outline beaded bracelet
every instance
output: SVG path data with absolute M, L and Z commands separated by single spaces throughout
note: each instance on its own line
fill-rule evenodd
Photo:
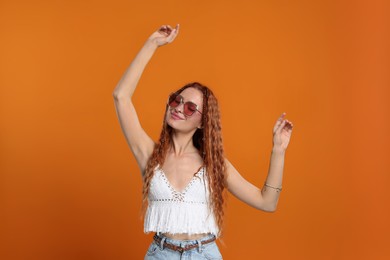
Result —
M 265 181 L 264 185 L 266 186 L 277 190 L 280 191 L 282 190 L 282 187 L 278 188 L 268 185 Z

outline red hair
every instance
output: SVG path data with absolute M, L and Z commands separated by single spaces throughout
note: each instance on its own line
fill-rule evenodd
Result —
M 185 89 L 191 87 L 200 90 L 203 94 L 202 129 L 197 129 L 193 136 L 193 145 L 197 148 L 206 168 L 206 175 L 209 183 L 210 203 L 209 207 L 214 212 L 215 220 L 219 229 L 219 236 L 222 232 L 224 209 L 223 211 L 224 199 L 223 193 L 226 186 L 226 165 L 224 159 L 224 154 L 221 131 L 220 114 L 217 100 L 212 91 L 207 87 L 198 82 L 193 82 L 187 84 L 174 93 L 180 93 Z M 143 196 L 142 207 L 145 214 L 145 210 L 151 181 L 153 175 L 156 164 L 163 165 L 168 149 L 172 143 L 171 135 L 173 128 L 166 123 L 166 116 L 168 105 L 166 105 L 166 111 L 164 115 L 164 119 L 163 126 L 158 143 L 156 143 L 152 154 L 148 161 L 143 178 Z

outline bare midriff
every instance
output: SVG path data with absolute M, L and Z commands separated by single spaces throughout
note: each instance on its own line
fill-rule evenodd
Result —
M 179 240 L 193 240 L 200 239 L 210 234 L 211 233 L 205 233 L 189 235 L 184 233 L 185 234 L 173 234 L 175 235 L 168 233 L 161 233 L 165 236 L 172 239 Z

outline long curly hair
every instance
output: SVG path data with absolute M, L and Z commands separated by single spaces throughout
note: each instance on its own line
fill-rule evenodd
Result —
M 202 128 L 196 130 L 192 137 L 194 146 L 198 149 L 200 155 L 203 159 L 204 165 L 208 174 L 206 174 L 209 185 L 210 201 L 209 207 L 214 213 L 216 223 L 219 229 L 219 235 L 222 235 L 224 210 L 224 191 L 226 187 L 226 166 L 224 158 L 224 152 L 222 140 L 220 117 L 220 113 L 217 99 L 213 93 L 209 88 L 198 82 L 192 82 L 185 85 L 174 93 L 180 94 L 185 89 L 191 87 L 200 90 L 203 94 Z M 172 144 L 172 136 L 173 128 L 166 123 L 167 104 L 164 116 L 163 127 L 160 136 L 159 141 L 155 144 L 153 152 L 148 161 L 143 176 L 143 188 L 142 193 L 143 197 L 142 204 L 142 209 L 143 215 L 145 214 L 151 180 L 153 176 L 155 167 L 164 163 L 168 149 Z

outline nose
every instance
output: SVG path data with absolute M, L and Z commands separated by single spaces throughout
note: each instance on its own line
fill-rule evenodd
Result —
M 184 105 L 182 101 L 175 109 L 175 111 L 182 113 L 184 108 Z

